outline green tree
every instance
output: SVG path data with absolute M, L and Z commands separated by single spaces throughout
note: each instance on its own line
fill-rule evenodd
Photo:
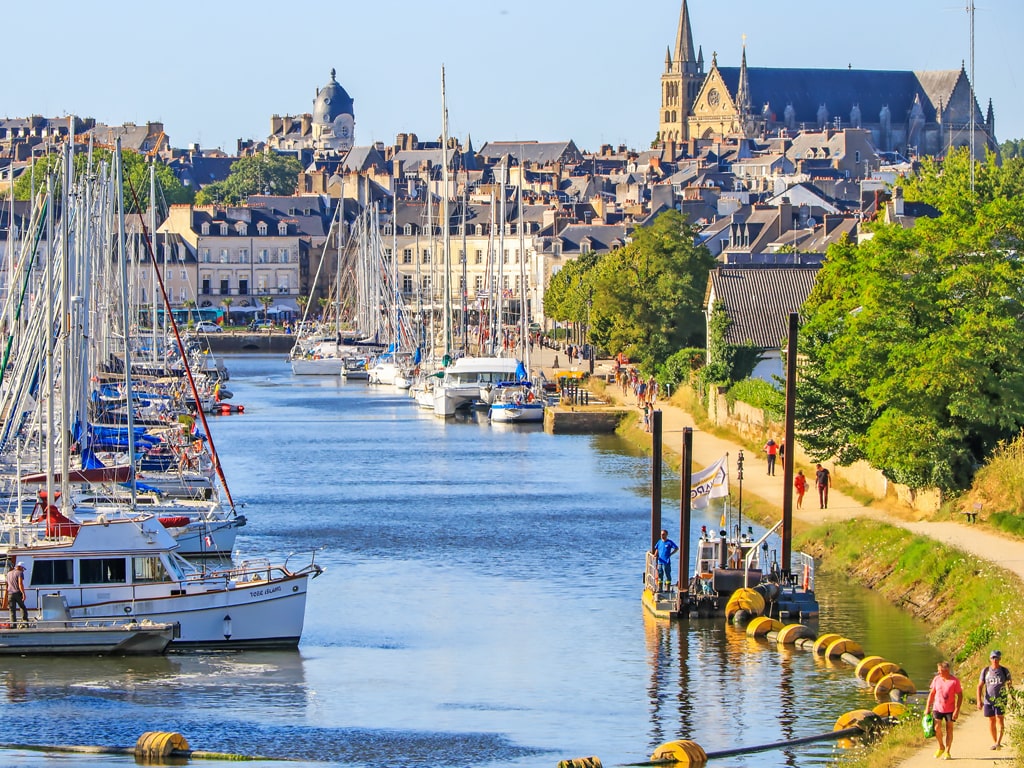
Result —
M 224 305 L 225 309 L 225 319 L 224 326 L 226 327 L 231 324 L 230 309 L 233 303 L 233 297 L 223 297 L 220 303 Z
M 801 439 L 814 458 L 836 457 L 842 464 L 863 457 L 890 479 L 914 487 L 934 486 L 950 491 L 968 486 L 974 470 L 1001 440 L 1013 438 L 1024 424 L 1024 362 L 1018 353 L 1024 346 L 1024 264 L 1018 258 L 1024 236 L 1024 205 L 1019 196 L 1005 196 L 1020 183 L 1020 168 L 997 166 L 992 158 L 976 167 L 974 197 L 970 193 L 969 164 L 964 153 L 955 153 L 942 168 L 927 162 L 920 178 L 908 181 L 908 198 L 929 202 L 943 213 L 937 219 L 920 219 L 909 231 L 897 225 L 875 225 L 872 238 L 858 245 L 846 241 L 833 246 L 804 309 L 806 319 L 799 336 L 803 359 L 797 414 Z
M 273 302 L 273 297 L 268 295 L 262 295 L 258 299 L 264 310 L 264 319 L 269 321 L 269 309 Z
M 593 322 L 592 338 L 600 346 L 613 354 L 622 351 L 648 371 L 656 371 L 672 354 L 685 347 L 704 346 L 705 328 L 702 305 L 709 272 L 715 260 L 704 246 L 696 244 L 696 231 L 677 210 L 662 213 L 650 226 L 634 230 L 631 243 L 604 256 L 594 267 L 592 304 Z
M 149 181 L 150 160 L 131 150 L 122 150 L 124 169 L 124 198 L 125 210 L 129 213 L 144 212 L 148 210 L 150 185 Z M 166 204 L 191 203 L 194 196 L 192 190 L 182 185 L 169 167 L 158 160 L 156 166 L 158 205 Z M 46 174 L 51 170 L 55 173 L 56 189 L 60 188 L 61 178 L 60 170 L 62 158 L 59 152 L 41 157 L 36 161 L 34 178 L 36 191 L 46 187 Z M 32 193 L 33 174 L 27 170 L 15 182 L 15 200 L 29 200 Z M 106 149 L 98 148 L 93 151 L 92 166 L 93 171 L 104 167 L 111 168 L 113 153 Z M 73 162 L 76 176 L 86 173 L 88 169 L 88 156 L 84 153 L 76 153 Z
M 242 158 L 232 164 L 230 170 L 230 175 L 222 181 L 204 186 L 196 196 L 196 202 L 201 205 L 216 204 L 234 205 L 243 202 L 248 196 L 260 194 L 279 195 L 291 195 L 295 193 L 302 167 L 297 159 L 269 152 Z
M 1000 151 L 1001 155 L 1004 160 L 1021 157 L 1024 153 L 1024 139 L 1012 139 L 1000 143 Z

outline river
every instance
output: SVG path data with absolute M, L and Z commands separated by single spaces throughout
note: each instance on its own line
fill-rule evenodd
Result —
M 606 766 L 646 759 L 664 741 L 691 737 L 709 751 L 828 732 L 840 714 L 875 703 L 846 663 L 830 663 L 802 651 L 777 649 L 713 620 L 674 624 L 650 619 L 640 604 L 644 551 L 649 541 L 649 460 L 618 437 L 549 435 L 537 428 L 495 425 L 473 418 L 442 422 L 393 389 L 317 377 L 292 377 L 282 356 L 227 357 L 235 401 L 246 413 L 210 418 L 233 496 L 250 521 L 238 538 L 238 556 L 283 558 L 316 549 L 326 572 L 310 584 L 305 632 L 298 651 L 176 654 L 150 659 L 5 659 L 1 711 L 8 743 L 131 745 L 144 730 L 181 731 L 193 748 L 299 760 L 291 764 L 378 768 L 399 765 L 439 768 L 552 767 L 561 759 L 597 755 Z M 924 628 L 874 595 L 835 578 L 819 579 L 820 632 L 839 632 L 863 643 L 866 651 L 902 663 L 919 689 L 927 686 L 939 653 L 924 640 Z M 831 761 L 836 747 L 827 743 L 714 761 L 722 767 L 821 766 Z M 0 750 L 5 766 L 49 766 L 54 758 L 25 750 Z M 678 520 L 677 486 L 666 477 L 665 522 Z M 129 765 L 130 757 L 74 757 L 74 765 Z M 695 522 L 717 528 L 713 515 Z

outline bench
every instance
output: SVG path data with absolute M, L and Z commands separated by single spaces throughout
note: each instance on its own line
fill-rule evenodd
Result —
M 972 523 L 976 522 L 978 514 L 982 511 L 983 505 L 981 502 L 975 502 L 970 509 L 962 510 L 961 512 L 968 523 Z

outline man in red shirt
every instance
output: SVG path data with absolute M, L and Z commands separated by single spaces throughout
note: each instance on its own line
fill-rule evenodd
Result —
M 953 737 L 953 724 L 958 718 L 963 700 L 963 691 L 960 681 L 950 673 L 949 662 L 943 661 L 938 663 L 937 674 L 932 680 L 926 705 L 926 713 L 932 713 L 935 721 L 935 735 L 938 745 L 935 757 L 949 760 L 951 757 L 950 750 Z

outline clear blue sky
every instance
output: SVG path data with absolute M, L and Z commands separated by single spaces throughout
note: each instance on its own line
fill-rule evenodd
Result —
M 328 82 L 331 68 L 355 101 L 356 143 L 391 142 L 397 132 L 413 132 L 426 140 L 440 136 L 440 68 L 446 65 L 450 134 L 464 139 L 469 132 L 477 149 L 487 140 L 575 140 L 582 149 L 596 150 L 603 142 L 645 148 L 656 134 L 660 78 L 667 46 L 673 44 L 680 0 L 385 0 L 300 3 L 222 0 L 177 0 L 172 3 L 110 1 L 97 5 L 59 1 L 48 6 L 14 1 L 5 7 L 1 49 L 7 65 L 0 81 L 0 116 L 81 114 L 109 124 L 161 120 L 175 147 L 194 143 L 233 151 L 238 138 L 265 138 L 271 115 L 310 112 L 317 88 Z M 744 33 L 750 66 L 892 69 L 956 69 L 969 60 L 969 26 L 965 0 L 861 0 L 855 4 L 812 0 L 690 0 L 694 44 L 703 47 L 707 67 L 715 50 L 721 66 L 738 66 Z M 1024 70 L 1019 63 L 1024 31 L 1024 4 L 1019 0 L 977 0 L 975 39 L 976 91 L 983 110 L 993 98 L 999 140 L 1024 137 Z

